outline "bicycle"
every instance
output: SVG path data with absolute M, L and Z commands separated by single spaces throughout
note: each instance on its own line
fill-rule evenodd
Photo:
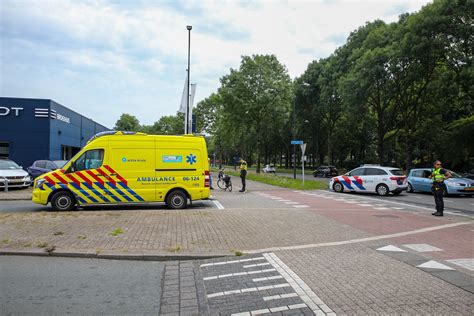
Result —
M 231 192 L 232 190 L 231 176 L 224 174 L 224 169 L 220 169 L 218 175 L 217 185 L 220 189 Z

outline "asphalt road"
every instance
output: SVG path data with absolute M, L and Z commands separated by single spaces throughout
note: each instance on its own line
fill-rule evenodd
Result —
M 111 314 L 132 314 L 136 315 L 153 314 L 159 314 L 161 291 L 161 281 L 164 269 L 164 263 L 160 262 L 104 260 L 96 259 L 61 258 L 51 258 L 20 256 L 0 256 L 0 314 L 5 315 L 13 314 L 18 315 L 35 315 L 94 314 L 98 315 Z

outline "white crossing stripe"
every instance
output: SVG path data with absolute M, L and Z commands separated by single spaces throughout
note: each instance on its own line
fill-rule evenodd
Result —
M 289 309 L 295 309 L 303 307 L 309 307 L 316 315 L 323 314 L 323 312 L 327 314 L 329 313 L 333 314 L 334 313 L 311 289 L 305 282 L 284 263 L 273 253 L 263 253 L 264 256 L 272 265 L 284 278 L 288 282 L 305 304 L 297 304 L 288 306 Z
M 213 202 L 216 206 L 218 209 L 225 209 L 223 205 L 218 201 L 217 200 L 213 200 Z
M 295 204 L 299 204 L 299 202 L 295 202 L 291 201 L 289 202 L 285 202 L 285 204 L 291 205 Z
M 446 260 L 446 261 L 454 264 L 469 270 L 474 271 L 474 258 L 470 258 L 466 259 L 456 259 Z
M 218 262 L 209 263 L 205 264 L 201 264 L 200 267 L 214 266 L 219 265 L 231 264 L 243 262 L 247 262 L 260 260 L 264 260 L 266 258 L 262 257 L 256 257 L 258 258 L 253 258 L 237 260 L 228 261 Z
M 272 269 L 258 270 L 245 272 L 241 272 L 229 274 L 220 275 L 207 277 L 203 278 L 204 281 L 219 279 L 230 277 L 246 275 L 250 275 L 264 273 L 273 272 L 277 270 L 273 268 Z
M 433 260 L 431 260 L 424 263 L 417 266 L 417 267 L 422 268 L 436 269 L 443 270 L 455 270 L 455 269 L 440 263 Z
M 257 282 L 273 280 L 278 279 L 282 279 L 283 277 L 279 275 L 280 276 L 264 277 L 260 278 L 252 279 L 253 282 Z M 273 270 L 275 270 L 274 268 Z
M 427 244 L 404 244 L 403 246 L 416 251 L 419 252 L 429 252 L 442 251 L 444 250 Z
M 245 312 L 241 312 L 233 314 L 230 315 L 232 316 L 250 316 L 264 314 L 269 313 L 273 313 L 290 310 L 294 310 L 308 307 L 306 304 L 302 303 L 298 304 L 296 304 L 284 306 L 273 307 L 264 309 Z
M 260 287 L 248 288 L 231 290 L 223 292 L 219 292 L 210 294 L 207 295 L 207 298 L 212 298 L 216 297 L 229 295 L 234 294 L 238 294 L 250 292 L 254 292 L 266 290 L 273 289 L 277 288 L 290 287 L 290 284 L 286 283 L 281 284 L 273 285 L 272 285 Z
M 286 298 L 298 297 L 298 294 L 296 293 L 288 293 L 286 294 L 282 294 L 270 296 L 264 297 L 263 298 L 264 301 L 274 300 Z
M 358 204 L 358 206 L 369 207 L 373 205 L 370 204 Z
M 293 205 L 294 208 L 309 208 L 309 206 L 307 205 Z
M 391 245 L 390 245 L 376 249 L 379 251 L 398 252 L 406 252 L 406 250 L 404 250 L 395 246 Z
M 374 207 L 375 210 L 386 210 L 390 208 L 384 207 Z
M 269 265 L 271 264 L 267 262 L 266 263 L 262 263 L 249 265 L 244 265 L 243 268 L 248 268 L 257 267 Z

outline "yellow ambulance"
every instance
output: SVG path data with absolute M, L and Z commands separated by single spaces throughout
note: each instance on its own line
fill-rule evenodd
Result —
M 149 135 L 142 133 L 107 131 L 95 135 L 80 152 L 76 155 L 61 169 L 55 170 L 38 177 L 35 181 L 32 197 L 33 202 L 44 205 L 51 203 L 52 208 L 57 211 L 68 211 L 79 205 L 108 204 L 154 202 L 165 202 L 170 209 L 181 209 L 186 208 L 189 201 L 208 199 L 210 195 L 210 173 L 207 149 L 204 137 L 191 135 L 174 136 L 156 135 Z

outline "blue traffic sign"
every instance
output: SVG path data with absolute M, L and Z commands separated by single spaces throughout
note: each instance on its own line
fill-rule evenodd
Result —
M 301 140 L 292 140 L 291 143 L 291 145 L 302 145 L 303 143 L 303 141 Z

